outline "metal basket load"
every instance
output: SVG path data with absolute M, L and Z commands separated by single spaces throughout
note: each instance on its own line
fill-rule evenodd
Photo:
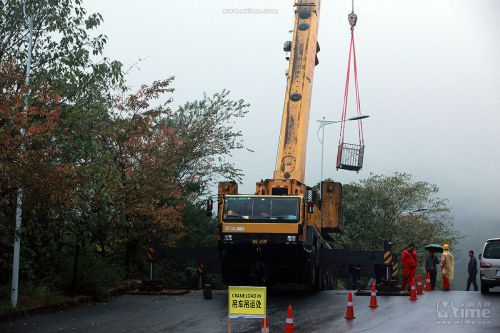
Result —
M 337 163 L 337 170 L 340 169 L 355 171 L 359 171 L 363 165 L 364 149 L 364 145 L 351 144 L 347 143 L 342 143 L 338 146 Z

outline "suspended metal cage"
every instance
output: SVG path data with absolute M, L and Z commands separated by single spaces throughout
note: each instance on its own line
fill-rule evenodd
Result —
M 337 170 L 340 169 L 348 170 L 357 172 L 361 169 L 363 165 L 364 149 L 364 145 L 352 144 L 346 143 L 342 143 L 338 146 L 337 163 Z
M 354 27 L 356 24 L 357 18 L 353 8 L 352 12 L 348 17 L 351 28 L 351 36 L 346 78 L 342 116 L 337 158 L 336 170 L 340 169 L 358 172 L 363 167 L 364 149 L 364 139 L 362 119 L 367 117 L 361 115 L 361 108 L 359 90 L 358 77 L 357 73 L 358 71 L 354 38 Z M 357 117 L 347 118 L 350 79 L 351 71 L 351 62 L 353 66 L 353 72 L 355 93 Z M 344 137 L 346 126 L 346 122 L 351 120 L 357 120 L 357 127 L 359 140 L 358 144 L 350 144 L 344 142 Z

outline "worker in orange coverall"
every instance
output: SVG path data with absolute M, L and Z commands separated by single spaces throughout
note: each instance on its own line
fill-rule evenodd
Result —
M 402 252 L 401 260 L 403 267 L 403 272 L 402 276 L 403 278 L 401 287 L 404 291 L 408 283 L 415 279 L 416 269 L 418 263 L 418 259 L 416 251 L 414 249 L 415 246 L 414 243 L 410 243 L 407 249 Z

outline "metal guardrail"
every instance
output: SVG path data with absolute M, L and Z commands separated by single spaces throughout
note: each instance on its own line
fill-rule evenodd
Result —
M 384 264 L 384 251 L 357 251 L 341 249 L 334 249 L 330 250 L 324 249 L 318 252 L 318 262 L 320 266 L 336 266 L 340 268 L 340 272 L 347 271 L 350 265 L 360 265 L 362 275 L 370 275 L 374 270 L 374 266 L 380 265 Z M 202 266 L 205 273 L 216 273 L 221 271 L 221 264 L 219 251 L 217 247 L 181 248 L 160 248 L 155 249 L 155 256 L 154 261 L 161 260 L 180 262 L 192 262 Z
M 193 262 L 199 265 L 203 263 L 205 273 L 217 273 L 221 271 L 220 253 L 217 247 L 209 247 L 187 248 L 160 248 L 156 248 L 156 256 L 155 260 L 164 260 L 178 262 Z
M 340 249 L 334 249 L 332 250 L 321 250 L 318 254 L 319 258 L 318 258 L 320 265 L 334 265 L 338 266 L 358 264 L 361 265 L 380 265 L 384 264 L 384 251 L 359 251 Z

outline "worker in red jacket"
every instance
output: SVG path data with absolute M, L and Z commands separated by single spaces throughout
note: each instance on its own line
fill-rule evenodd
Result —
M 402 252 L 401 260 L 403 267 L 403 275 L 402 273 L 403 279 L 401 287 L 404 291 L 407 285 L 407 284 L 415 278 L 416 269 L 418 262 L 417 254 L 413 247 L 415 247 L 414 243 L 410 243 L 407 249 Z

